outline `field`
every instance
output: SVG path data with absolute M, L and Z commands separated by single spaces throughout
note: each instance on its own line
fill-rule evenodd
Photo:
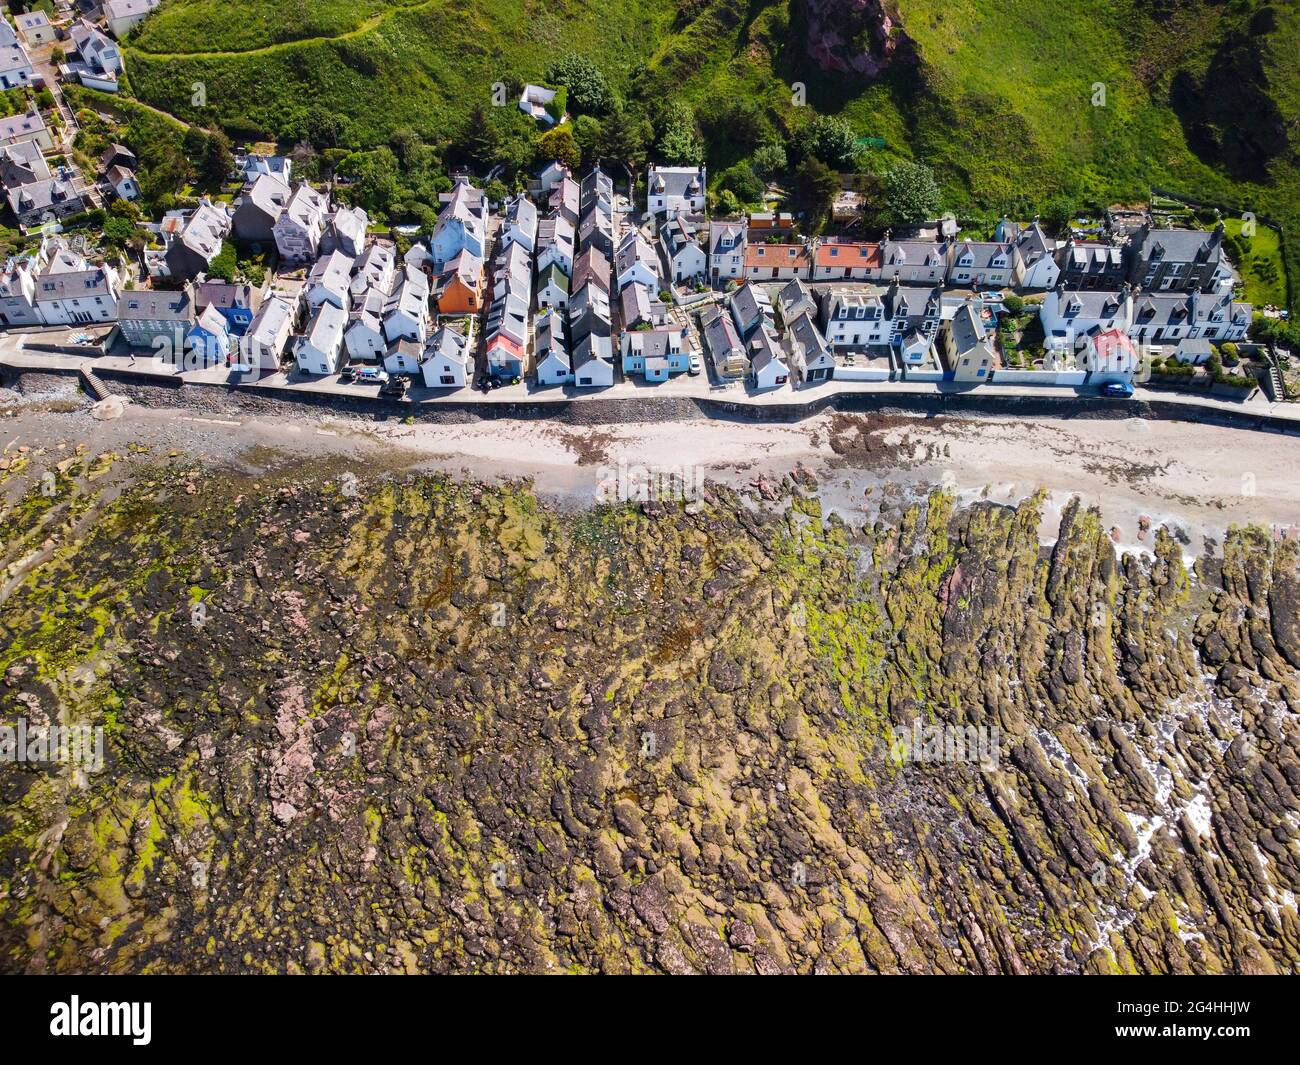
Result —
M 129 51 L 130 83 L 140 98 L 193 120 L 228 123 L 235 132 L 293 133 L 313 107 L 347 116 L 349 144 L 372 145 L 405 126 L 436 142 L 453 136 L 471 107 L 488 96 L 494 82 L 538 77 L 555 56 L 574 50 L 593 58 L 634 107 L 673 97 L 693 106 L 701 118 L 714 173 L 742 158 L 751 147 L 705 117 L 737 100 L 756 105 L 767 128 L 786 135 L 802 120 L 790 85 L 804 81 L 813 109 L 846 117 L 858 132 L 888 142 L 866 162 L 878 171 L 897 158 L 921 158 L 937 169 L 949 205 L 974 223 L 1039 210 L 1054 199 L 1093 205 L 1148 195 L 1154 187 L 1284 223 L 1283 256 L 1297 262 L 1300 184 L 1289 133 L 1300 120 L 1300 80 L 1289 61 L 1300 44 L 1300 11 L 1253 0 L 980 0 L 897 0 L 900 52 L 877 79 L 827 74 L 805 54 L 800 4 L 762 0 L 572 0 L 543 7 L 524 0 L 485 0 L 470 9 L 441 0 L 402 4 L 375 0 L 296 0 L 301 17 L 285 21 L 280 6 L 261 0 L 232 9 L 213 0 L 174 0 L 141 28 Z M 1254 291 L 1277 291 L 1278 282 L 1248 277 Z M 207 105 L 193 106 L 195 82 L 203 83 Z

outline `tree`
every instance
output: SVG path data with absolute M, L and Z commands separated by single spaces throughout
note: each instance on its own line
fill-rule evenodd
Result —
M 832 167 L 847 170 L 857 169 L 861 151 L 854 132 L 846 120 L 836 116 L 815 115 L 811 121 L 800 130 L 797 137 L 798 145 L 804 155 L 815 156 Z
M 470 160 L 483 168 L 494 164 L 502 145 L 503 137 L 499 128 L 492 120 L 487 106 L 478 101 L 472 108 L 467 118 L 465 129 L 460 142 L 464 152 Z
M 397 176 L 400 168 L 395 153 L 385 145 L 372 151 L 350 153 L 338 164 L 338 173 L 353 180 L 347 191 L 352 202 L 361 206 L 371 215 L 388 217 L 400 197 Z
M 602 115 L 609 111 L 614 101 L 614 94 L 601 70 L 585 57 L 571 53 L 552 63 L 548 70 L 546 79 L 552 84 L 562 86 L 567 90 L 568 105 L 576 114 Z
M 585 114 L 575 118 L 571 124 L 575 141 L 580 149 L 584 165 L 592 162 L 599 156 L 603 135 L 601 124 L 597 119 Z
M 794 176 L 794 194 L 799 205 L 813 218 L 819 222 L 831 211 L 839 186 L 839 180 L 834 172 L 815 156 L 807 156 L 796 169 Z
M 644 156 L 648 135 L 647 122 L 630 114 L 620 105 L 616 105 L 602 124 L 601 153 L 609 158 L 630 166 L 635 170 Z
M 229 282 L 233 282 L 237 274 L 237 260 L 234 247 L 228 242 L 223 242 L 222 246 L 217 255 L 210 262 L 208 272 L 209 277 Z
M 580 171 L 581 161 L 581 153 L 570 124 L 565 124 L 548 130 L 539 140 L 537 147 L 538 158 L 545 161 L 555 159 L 575 172 Z
M 394 131 L 389 140 L 389 144 L 404 168 L 411 166 L 419 150 L 424 145 L 418 134 L 408 128 L 403 128 Z
M 116 247 L 123 247 L 130 243 L 137 231 L 133 222 L 125 218 L 116 215 L 106 220 L 103 227 L 103 234 L 106 241 Z
M 726 142 L 740 152 L 748 151 L 756 146 L 765 138 L 773 135 L 772 128 L 763 108 L 755 101 L 728 94 L 723 94 L 705 99 L 697 110 L 696 117 L 709 143 Z
M 894 222 L 915 223 L 933 219 L 942 207 L 941 193 L 931 168 L 924 164 L 903 162 L 897 164 L 886 173 L 884 182 L 887 210 Z
M 762 202 L 766 191 L 765 186 L 749 164 L 742 162 L 730 168 L 722 173 L 719 182 L 721 188 L 731 191 L 741 204 L 756 204 Z
M 1064 194 L 1060 194 L 1051 198 L 1044 204 L 1040 214 L 1042 220 L 1054 234 L 1064 234 L 1070 227 L 1072 221 L 1077 214 L 1079 209 L 1078 203 L 1071 197 Z
M 217 130 L 209 133 L 201 170 L 207 181 L 214 186 L 218 186 L 226 180 L 235 168 L 235 161 L 229 139 L 224 132 Z
M 761 178 L 770 179 L 784 171 L 787 166 L 787 157 L 785 149 L 781 143 L 773 141 L 760 145 L 755 151 L 751 159 L 751 164 L 754 170 Z
M 656 121 L 656 149 L 661 159 L 666 163 L 682 165 L 698 165 L 703 161 L 704 150 L 691 109 L 681 101 L 672 101 L 663 107 Z

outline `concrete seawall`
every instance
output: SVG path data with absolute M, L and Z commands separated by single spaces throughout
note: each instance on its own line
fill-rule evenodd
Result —
M 96 374 L 110 391 L 143 406 L 184 408 L 207 414 L 278 416 L 300 416 L 311 411 L 376 420 L 413 418 L 417 422 L 454 425 L 494 419 L 551 420 L 572 425 L 620 424 L 713 418 L 738 421 L 794 423 L 829 409 L 848 413 L 907 412 L 933 416 L 1001 416 L 1120 419 L 1134 416 L 1189 421 L 1257 431 L 1300 435 L 1300 421 L 1266 413 L 1155 398 L 1120 401 L 1098 397 L 1037 396 L 974 390 L 966 392 L 829 392 L 811 395 L 806 401 L 756 404 L 706 397 L 584 398 L 533 402 L 444 401 L 422 404 L 373 397 L 264 387 L 185 382 L 176 377 L 96 366 Z M 76 368 L 11 365 L 0 360 L 0 383 L 24 391 L 41 392 L 77 379 Z

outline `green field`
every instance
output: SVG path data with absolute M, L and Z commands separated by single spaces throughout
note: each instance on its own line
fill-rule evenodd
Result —
M 1287 133 L 1300 123 L 1300 77 L 1292 60 L 1300 49 L 1300 10 L 1248 0 L 898 0 L 898 23 L 918 61 L 896 62 L 876 80 L 825 74 L 804 57 L 798 0 L 568 0 L 543 6 L 526 0 L 482 0 L 469 9 L 450 0 L 398 3 L 389 0 L 296 0 L 294 20 L 267 0 L 232 6 L 212 0 L 171 0 L 139 30 L 128 56 L 130 86 L 142 99 L 194 121 L 281 136 L 294 133 L 312 107 L 346 116 L 349 145 L 381 144 L 395 128 L 413 129 L 434 144 L 452 139 L 472 106 L 489 98 L 493 82 L 538 78 L 553 58 L 573 50 L 594 59 L 633 108 L 672 98 L 691 104 L 701 120 L 715 174 L 753 149 L 716 115 L 738 102 L 757 105 L 762 128 L 784 138 L 801 122 L 789 85 L 803 80 L 812 108 L 848 118 L 858 133 L 887 141 L 866 163 L 878 171 L 899 157 L 923 159 L 937 169 L 949 205 L 978 225 L 1005 212 L 1026 216 L 1056 197 L 1086 207 L 1149 195 L 1152 186 L 1285 223 L 1284 257 L 1293 265 L 1300 250 L 1300 171 Z M 1245 271 L 1254 291 L 1276 293 L 1278 283 Z M 191 105 L 196 81 L 206 87 L 207 107 Z

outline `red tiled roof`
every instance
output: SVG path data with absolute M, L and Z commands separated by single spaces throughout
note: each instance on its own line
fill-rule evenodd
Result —
M 880 245 L 875 243 L 846 243 L 826 242 L 819 247 L 816 254 L 816 265 L 820 266 L 852 268 L 879 268 L 883 261 Z
M 806 266 L 809 260 L 807 247 L 800 244 L 755 244 L 747 247 L 745 257 L 745 267 L 777 267 Z

